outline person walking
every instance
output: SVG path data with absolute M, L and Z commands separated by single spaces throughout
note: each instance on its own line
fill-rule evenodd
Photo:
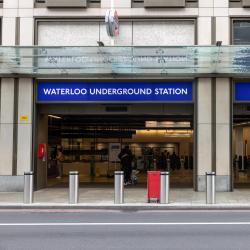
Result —
M 62 150 L 63 149 L 59 147 L 58 149 L 57 147 L 57 153 L 56 157 L 57 163 L 58 176 L 56 178 L 60 179 L 61 177 L 62 179 L 63 173 L 63 166 L 64 156 Z
M 158 165 L 160 165 L 160 169 L 161 169 L 165 171 L 166 171 L 167 167 L 167 158 L 165 153 L 163 152 L 162 152 L 160 157 L 160 161 L 159 159 L 160 164 Z
M 121 162 L 122 169 L 120 170 L 124 171 L 124 185 L 129 185 L 127 184 L 131 183 L 132 164 L 132 162 L 133 158 L 131 150 L 130 151 L 129 146 L 125 146 L 125 148 L 121 150 L 120 154 L 118 156 Z

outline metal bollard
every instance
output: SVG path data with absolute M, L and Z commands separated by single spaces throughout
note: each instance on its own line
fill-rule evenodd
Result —
M 214 204 L 216 203 L 215 196 L 216 190 L 215 190 L 216 188 L 216 184 L 215 186 L 216 180 L 215 181 L 216 176 L 216 173 L 214 172 L 210 172 L 212 173 L 206 173 L 206 203 L 209 204 Z
M 24 202 L 25 204 L 29 204 L 33 203 L 34 197 L 33 192 L 34 186 L 33 182 L 34 178 L 34 173 L 32 172 L 25 172 L 24 175 Z
M 69 174 L 69 203 L 72 204 L 77 204 L 79 201 L 79 172 L 77 171 L 70 171 Z
M 169 202 L 169 172 L 161 172 L 160 175 L 160 203 L 163 204 L 168 204 Z
M 115 175 L 114 189 L 115 193 L 114 202 L 116 204 L 123 204 L 124 202 L 124 172 L 122 171 L 115 171 L 114 175 Z

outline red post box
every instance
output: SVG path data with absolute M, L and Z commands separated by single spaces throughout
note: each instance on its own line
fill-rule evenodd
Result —
M 148 202 L 154 201 L 159 202 L 160 200 L 160 171 L 148 171 L 147 174 L 148 182 L 147 180 L 148 198 Z

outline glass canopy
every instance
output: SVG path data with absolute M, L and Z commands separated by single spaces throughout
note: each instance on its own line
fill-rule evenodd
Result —
M 106 75 L 145 76 L 170 76 L 181 77 L 208 76 L 225 77 L 250 76 L 250 46 L 178 46 L 156 47 L 41 47 L 37 46 L 31 47 L 10 47 L 0 46 L 0 72 L 1 76 L 26 76 L 39 77 L 43 76 L 48 77 L 52 76 L 55 77 L 69 76 L 73 77 Z

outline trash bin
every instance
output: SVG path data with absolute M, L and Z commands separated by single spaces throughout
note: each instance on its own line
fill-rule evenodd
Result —
M 148 198 L 148 202 L 159 202 L 160 200 L 160 171 L 148 171 L 147 174 L 147 180 Z

